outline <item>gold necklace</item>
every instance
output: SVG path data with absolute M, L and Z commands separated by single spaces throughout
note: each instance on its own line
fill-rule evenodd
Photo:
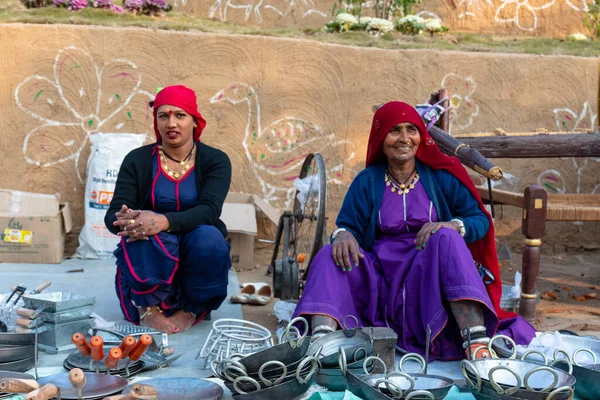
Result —
M 182 166 L 182 170 L 177 171 L 169 167 L 165 154 L 161 146 L 159 146 L 159 151 L 160 159 L 166 172 L 168 176 L 176 178 L 176 179 L 185 174 L 191 167 L 190 163 L 192 150 L 186 159 L 178 162 Z
M 391 179 L 388 172 L 386 170 L 385 178 L 386 186 L 392 186 L 391 190 L 394 194 L 397 191 L 399 195 L 408 194 L 411 190 L 415 188 L 415 185 L 419 178 L 419 174 L 417 172 L 409 184 L 407 185 L 404 183 L 399 186 Z

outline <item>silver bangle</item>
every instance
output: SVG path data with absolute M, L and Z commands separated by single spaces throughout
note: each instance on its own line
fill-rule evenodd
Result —
M 462 236 L 460 237 L 464 237 L 466 233 L 466 229 L 463 221 L 462 220 L 458 218 L 455 218 L 450 221 L 451 222 L 455 222 L 458 224 L 459 228 L 459 234 Z
M 487 332 L 487 328 L 484 326 L 483 326 L 479 326 L 470 327 L 469 330 L 471 335 L 473 335 L 475 333 L 485 333 Z M 467 329 L 461 331 L 461 336 L 464 338 L 466 338 L 468 333 Z
M 343 228 L 338 228 L 334 230 L 331 236 L 332 241 L 335 240 L 336 236 L 342 231 L 347 232 L 347 229 Z
M 313 328 L 312 333 L 313 335 L 320 332 L 325 332 L 330 333 L 335 331 L 335 328 L 332 327 L 328 325 L 320 325 Z

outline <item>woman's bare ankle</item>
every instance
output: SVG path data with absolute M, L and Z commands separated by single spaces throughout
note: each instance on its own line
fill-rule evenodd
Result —
M 162 314 L 162 310 L 157 306 L 151 306 L 153 307 L 139 308 L 140 316 L 140 325 L 154 329 L 169 334 L 171 334 L 179 332 L 179 328 L 170 321 L 169 318 Z

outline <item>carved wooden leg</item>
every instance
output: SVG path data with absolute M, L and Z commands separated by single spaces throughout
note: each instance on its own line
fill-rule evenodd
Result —
M 524 202 L 522 222 L 522 231 L 525 237 L 525 245 L 523 253 L 521 292 L 521 297 L 519 307 L 519 314 L 531 323 L 535 324 L 536 298 L 536 286 L 539 269 L 542 239 L 544 232 L 547 201 L 547 193 L 540 185 L 531 185 L 525 189 L 524 196 Z

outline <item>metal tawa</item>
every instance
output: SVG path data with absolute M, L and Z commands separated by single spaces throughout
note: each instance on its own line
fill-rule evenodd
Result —
M 217 384 L 207 380 L 196 378 L 173 377 L 171 378 L 154 378 L 136 381 L 136 383 L 148 384 L 157 389 L 158 395 L 158 399 L 163 400 L 195 400 L 199 399 L 206 400 L 218 400 L 223 394 L 223 390 L 221 386 Z M 132 384 L 123 391 L 129 394 Z
M 127 385 L 127 380 L 118 376 L 85 372 L 87 382 L 82 391 L 82 399 L 88 399 L 103 398 L 121 392 Z M 49 383 L 53 384 L 61 390 L 61 398 L 67 400 L 71 399 L 74 400 L 78 399 L 78 392 L 69 381 L 67 373 L 61 373 L 38 379 L 38 383 L 42 386 Z

